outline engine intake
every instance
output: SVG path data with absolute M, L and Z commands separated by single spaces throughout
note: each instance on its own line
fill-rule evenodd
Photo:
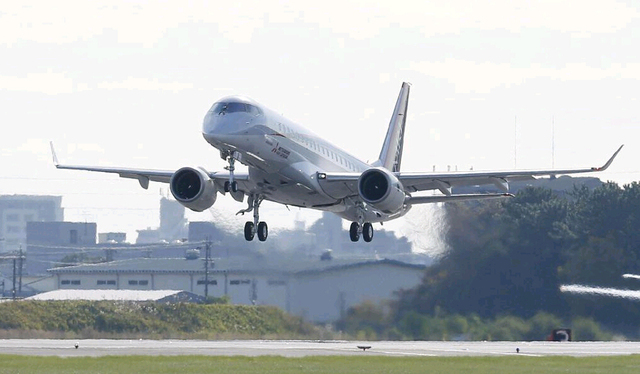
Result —
M 217 195 L 217 189 L 213 180 L 209 177 L 209 173 L 202 168 L 183 167 L 174 173 L 170 181 L 170 189 L 172 194 L 176 200 L 186 207 L 197 212 L 201 212 L 209 208 L 215 203 Z
M 398 179 L 392 173 L 385 169 L 381 168 L 371 168 L 362 173 L 358 181 L 358 189 L 360 197 L 368 204 L 385 213 L 390 214 L 397 213 L 403 208 L 406 196 L 402 185 Z

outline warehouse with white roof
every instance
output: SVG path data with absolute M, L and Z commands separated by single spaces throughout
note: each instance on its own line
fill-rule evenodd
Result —
M 60 289 L 55 291 L 45 292 L 24 299 L 27 300 L 50 301 L 72 300 L 95 301 L 135 301 L 140 302 L 149 301 L 162 303 L 183 302 L 200 302 L 204 301 L 204 297 L 189 292 L 178 290 L 92 290 L 70 289 Z
M 273 305 L 314 322 L 332 322 L 342 317 L 348 308 L 367 300 L 375 302 L 392 299 L 396 290 L 414 288 L 420 283 L 425 266 L 386 259 L 331 259 L 329 255 L 325 260 L 316 259 L 296 260 L 285 258 L 228 258 L 211 260 L 206 271 L 203 258 L 191 259 L 180 258 L 166 259 L 143 258 L 96 264 L 89 264 L 49 269 L 54 278 L 58 289 L 111 290 L 182 290 L 198 295 L 206 295 L 216 297 L 228 296 L 233 304 Z

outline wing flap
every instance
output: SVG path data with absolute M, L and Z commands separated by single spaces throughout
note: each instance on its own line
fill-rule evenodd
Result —
M 409 197 L 406 202 L 406 203 L 410 205 L 417 204 L 460 201 L 489 199 L 504 198 L 514 197 L 514 195 L 509 193 L 501 193 L 497 194 L 471 194 L 445 195 L 419 196 L 413 197 Z
M 357 183 L 361 173 L 317 173 L 317 179 L 321 188 L 327 195 L 337 200 L 350 196 L 354 196 L 358 194 L 358 188 Z
M 452 187 L 456 187 L 493 184 L 504 192 L 508 192 L 510 182 L 533 180 L 538 176 L 598 172 L 607 170 L 623 147 L 623 144 L 613 154 L 604 165 L 597 167 L 570 169 L 513 170 L 501 171 L 480 171 L 433 173 L 421 173 L 399 172 L 395 174 L 403 185 L 406 192 L 410 193 L 429 190 L 438 190 L 449 196 Z M 361 173 L 318 173 L 317 178 L 323 190 L 330 196 L 337 199 L 358 195 L 357 183 Z M 434 198 L 430 196 L 425 201 Z M 424 197 L 414 197 L 420 199 Z
M 50 143 L 54 165 L 57 169 L 76 170 L 98 172 L 114 174 L 118 174 L 121 178 L 137 179 L 143 189 L 148 189 L 149 181 L 164 183 L 169 183 L 176 170 L 141 169 L 124 167 L 108 167 L 96 166 L 68 165 L 60 164 L 52 143 Z M 236 172 L 234 175 L 234 180 L 238 181 L 239 191 L 248 192 L 253 188 L 249 182 L 249 177 L 248 173 L 240 173 Z M 230 176 L 228 172 L 209 172 L 209 177 L 214 180 L 219 191 L 224 194 L 223 187 L 225 181 L 228 181 Z M 238 196 L 233 197 L 238 201 Z
M 621 145 L 614 153 L 603 166 L 597 167 L 570 169 L 515 170 L 501 171 L 479 171 L 459 172 L 437 173 L 396 173 L 396 175 L 408 192 L 415 192 L 419 191 L 440 189 L 443 183 L 453 187 L 494 184 L 499 188 L 504 191 L 508 190 L 508 182 L 532 180 L 539 176 L 549 175 L 572 174 L 576 174 L 594 172 L 600 172 L 608 169 L 624 145 Z

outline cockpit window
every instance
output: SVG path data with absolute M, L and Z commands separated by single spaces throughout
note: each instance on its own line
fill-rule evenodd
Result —
M 228 113 L 239 112 L 246 112 L 246 105 L 243 103 L 236 103 L 232 102 L 227 104 L 226 112 Z
M 262 114 L 262 111 L 258 107 L 248 104 L 234 102 L 226 103 L 219 102 L 219 103 L 214 104 L 210 111 L 214 114 L 222 114 L 238 112 L 245 112 L 250 114 L 254 116 L 258 116 Z
M 258 116 L 262 114 L 262 111 L 257 107 L 252 105 L 246 104 L 247 108 L 250 114 L 254 116 Z
M 222 103 L 218 102 L 220 103 L 215 103 L 212 107 L 210 111 L 211 112 L 215 114 L 219 114 L 224 111 L 226 110 L 227 103 Z

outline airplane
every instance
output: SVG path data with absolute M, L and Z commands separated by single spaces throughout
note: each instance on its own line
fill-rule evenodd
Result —
M 51 147 L 54 165 L 59 169 L 81 170 L 119 174 L 120 177 L 137 179 L 141 187 L 147 189 L 150 181 L 169 183 L 171 193 L 178 202 L 197 213 L 208 209 L 215 203 L 218 193 L 227 194 L 239 202 L 247 201 L 247 207 L 236 214 L 253 213 L 253 220 L 244 224 L 244 237 L 249 242 L 257 235 L 259 241 L 266 241 L 268 234 L 267 222 L 260 221 L 259 209 L 262 202 L 266 200 L 286 205 L 332 212 L 351 222 L 349 233 L 351 241 L 356 242 L 362 237 L 365 242 L 370 242 L 374 234 L 373 223 L 381 223 L 402 217 L 416 204 L 513 197 L 509 192 L 509 183 L 513 181 L 532 180 L 535 176 L 606 171 L 622 148 L 622 145 L 602 167 L 560 170 L 538 170 L 482 171 L 415 173 L 401 171 L 401 167 L 410 85 L 405 81 L 401 87 L 378 159 L 370 164 L 362 161 L 274 111 L 245 96 L 227 96 L 215 102 L 203 118 L 202 133 L 205 140 L 219 151 L 220 157 L 228 163 L 224 171 L 210 172 L 202 167 L 183 167 L 177 170 L 156 170 L 114 167 L 67 165 L 59 163 L 52 142 Z M 451 191 L 455 186 L 495 185 L 502 193 L 456 194 Z M 236 172 L 236 161 L 248 167 L 248 172 Z M 438 190 L 440 195 L 420 195 L 416 192 Z

